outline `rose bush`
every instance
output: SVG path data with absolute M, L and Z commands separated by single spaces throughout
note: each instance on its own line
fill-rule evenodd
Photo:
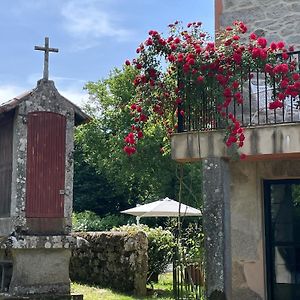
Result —
M 243 22 L 235 21 L 232 27 L 228 27 L 217 36 L 216 43 L 209 41 L 209 36 L 203 31 L 201 22 L 188 23 L 186 30 L 182 28 L 178 22 L 169 25 L 170 33 L 166 38 L 155 30 L 150 30 L 148 38 L 136 49 L 137 57 L 131 62 L 127 60 L 124 64 L 133 66 L 140 71 L 134 81 L 137 93 L 130 107 L 133 122 L 129 134 L 124 138 L 125 144 L 124 151 L 129 155 L 134 154 L 137 150 L 138 141 L 143 138 L 143 131 L 150 122 L 161 125 L 166 129 L 166 136 L 170 136 L 178 126 L 178 116 L 185 117 L 184 103 L 189 99 L 189 105 L 202 101 L 208 101 L 208 98 L 198 97 L 204 92 L 208 95 L 212 95 L 213 104 L 209 109 L 216 111 L 221 119 L 225 122 L 227 131 L 224 139 L 227 146 L 236 149 L 242 148 L 245 139 L 244 132 L 239 119 L 227 109 L 234 101 L 238 106 L 243 104 L 242 86 L 249 78 L 250 73 L 257 70 L 266 74 L 269 81 L 275 86 L 274 93 L 268 105 L 270 110 L 281 109 L 285 98 L 299 96 L 300 86 L 300 77 L 297 71 L 297 61 L 291 60 L 288 51 L 293 51 L 293 47 L 287 48 L 283 41 L 269 43 L 264 37 L 258 37 L 253 32 L 246 38 L 247 28 Z M 241 158 L 245 158 L 245 154 L 241 154 Z

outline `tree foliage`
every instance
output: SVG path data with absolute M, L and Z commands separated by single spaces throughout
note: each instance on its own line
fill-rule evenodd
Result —
M 86 88 L 90 96 L 90 100 L 85 109 L 92 117 L 92 121 L 78 128 L 76 132 L 75 163 L 75 210 L 80 211 L 87 209 L 102 214 L 109 212 L 114 213 L 133 205 L 167 196 L 174 198 L 176 192 L 174 188 L 176 181 L 175 169 L 176 165 L 169 157 L 161 152 L 160 141 L 163 135 L 162 128 L 153 124 L 146 129 L 144 134 L 148 139 L 142 139 L 143 147 L 141 152 L 134 157 L 127 157 L 123 151 L 123 137 L 128 131 L 130 124 L 129 104 L 135 93 L 133 82 L 136 72 L 133 68 L 126 68 L 122 70 L 113 70 L 107 79 L 88 83 Z
M 75 170 L 74 193 L 74 205 L 75 211 L 81 211 L 88 210 L 93 211 L 100 215 L 115 214 L 122 210 L 134 206 L 138 203 L 144 203 L 154 201 L 167 196 L 177 200 L 178 190 L 178 165 L 172 160 L 168 151 L 161 148 L 161 141 L 164 137 L 164 130 L 160 124 L 150 123 L 144 127 L 144 138 L 139 139 L 142 146 L 137 155 L 129 156 L 123 152 L 124 141 L 123 137 L 128 133 L 131 124 L 130 109 L 130 103 L 136 92 L 133 81 L 138 71 L 130 67 L 126 67 L 121 70 L 116 69 L 111 72 L 108 78 L 94 82 L 89 82 L 86 86 L 90 99 L 85 109 L 92 118 L 90 122 L 77 128 L 75 136 Z M 201 187 L 201 178 L 199 165 L 191 165 L 184 165 L 183 187 L 187 193 L 182 199 L 184 203 L 199 207 Z

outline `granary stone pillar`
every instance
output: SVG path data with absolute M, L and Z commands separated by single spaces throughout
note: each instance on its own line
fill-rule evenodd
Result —
M 207 292 L 207 296 L 209 300 L 230 300 L 231 296 L 230 292 L 231 288 L 231 271 L 230 236 L 230 218 L 229 181 L 230 183 L 228 162 L 221 158 L 212 157 L 204 159 L 203 168 L 203 224 L 205 235 L 206 276 Z
M 0 275 L 2 279 L 0 283 L 0 298 L 7 293 L 17 299 L 49 299 L 46 297 L 55 297 L 55 299 L 82 299 L 82 295 L 70 295 L 69 263 L 71 252 L 71 248 L 79 246 L 79 241 L 70 235 L 72 226 L 73 180 L 73 168 L 74 126 L 84 123 L 88 120 L 88 116 L 75 105 L 61 95 L 56 88 L 53 81 L 48 80 L 48 58 L 49 52 L 58 52 L 56 48 L 49 48 L 49 39 L 45 37 L 45 47 L 36 46 L 36 49 L 45 51 L 44 66 L 44 76 L 33 90 L 0 105 L 0 247 Z

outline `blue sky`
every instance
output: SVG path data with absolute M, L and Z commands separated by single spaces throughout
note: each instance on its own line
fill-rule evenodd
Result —
M 167 25 L 179 19 L 185 24 L 192 21 L 203 21 L 205 31 L 213 33 L 214 28 L 214 0 L 93 0 L 1 0 L 0 8 L 0 37 L 1 41 L 0 54 L 1 59 L 0 70 L 0 103 L 8 100 L 27 90 L 34 88 L 37 80 L 42 77 L 43 67 L 43 52 L 33 50 L 35 45 L 43 46 L 45 35 L 50 37 L 50 47 L 59 48 L 59 53 L 50 54 L 50 79 L 54 80 L 59 92 L 80 106 L 87 97 L 82 88 L 87 81 L 95 81 L 107 77 L 110 71 L 116 67 L 120 68 L 127 58 L 131 59 L 135 57 L 135 51 L 140 42 L 145 40 L 150 29 L 162 32 L 167 32 Z

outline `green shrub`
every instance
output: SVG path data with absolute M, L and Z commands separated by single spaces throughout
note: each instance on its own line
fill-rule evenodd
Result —
M 164 272 L 172 260 L 173 256 L 173 251 L 175 244 L 174 237 L 170 231 L 162 229 L 162 227 L 150 228 L 146 225 L 127 225 L 117 228 L 113 228 L 113 230 L 120 231 L 125 231 L 133 234 L 141 231 L 145 232 L 148 238 L 148 277 L 150 277 L 154 274 L 159 274 Z
M 204 235 L 201 227 L 200 229 L 197 223 L 189 223 L 187 227 L 185 228 L 184 229 L 181 235 L 181 245 L 186 259 L 190 262 L 203 262 L 204 258 Z
M 113 215 L 109 214 L 103 217 L 101 217 L 94 212 L 89 211 L 85 211 L 83 212 L 77 213 L 73 213 L 72 218 L 73 226 L 73 230 L 76 231 L 106 231 L 111 229 L 116 226 L 120 226 L 128 223 L 129 218 L 127 216 L 123 215 Z

